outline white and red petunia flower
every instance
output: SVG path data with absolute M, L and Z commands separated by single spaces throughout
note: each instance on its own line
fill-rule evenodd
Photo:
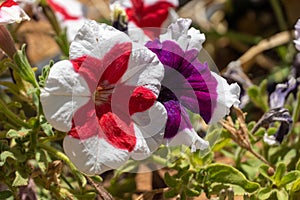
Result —
M 162 143 L 164 126 L 167 118 L 166 111 L 161 103 L 156 101 L 160 88 L 160 82 L 163 78 L 164 70 L 163 66 L 158 59 L 155 54 L 142 45 L 132 42 L 127 35 L 105 24 L 100 24 L 88 20 L 80 30 L 71 45 L 70 50 L 70 60 L 61 61 L 53 65 L 44 88 L 41 93 L 41 100 L 46 118 L 55 128 L 68 133 L 63 142 L 65 152 L 78 169 L 88 174 L 99 174 L 110 169 L 116 169 L 130 158 L 138 160 L 148 157 Z
M 47 1 L 49 5 L 54 11 L 62 27 L 67 29 L 67 36 L 69 41 L 73 41 L 74 38 L 78 31 L 83 25 L 86 19 L 83 4 L 76 0 L 47 0 Z
M 30 20 L 30 19 L 23 9 L 14 1 L 12 0 L 5 0 L 0 6 L 0 25 L 4 25 L 14 23 L 19 23 L 22 21 L 26 20 Z
M 178 17 L 174 9 L 176 7 L 180 4 L 178 0 L 111 0 L 111 8 L 113 11 L 120 8 L 125 9 L 126 14 L 128 19 L 128 34 L 133 40 L 141 43 L 145 43 L 146 41 L 151 40 L 159 36 L 162 30 L 165 30 L 160 28 L 166 28 L 171 23 L 175 21 Z

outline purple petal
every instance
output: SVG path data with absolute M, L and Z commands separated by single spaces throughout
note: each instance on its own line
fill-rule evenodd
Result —
M 212 117 L 212 113 L 216 106 L 217 97 L 217 93 L 216 89 L 218 84 L 215 78 L 212 76 L 207 64 L 202 64 L 196 59 L 199 52 L 194 49 L 184 52 L 183 51 L 178 44 L 172 41 L 165 41 L 162 43 L 157 40 L 147 43 L 146 46 L 156 54 L 165 67 L 165 76 L 162 82 L 162 85 L 169 88 L 172 92 L 179 100 L 181 104 L 191 110 L 192 112 L 200 114 L 206 122 L 209 122 Z M 159 100 L 162 102 L 169 99 L 164 99 L 167 95 L 163 94 L 166 90 L 162 90 Z
M 167 121 L 166 125 L 164 138 L 170 138 L 174 137 L 177 133 L 181 122 L 181 111 L 180 107 L 179 102 L 174 100 L 171 100 L 163 103 L 167 111 Z
M 166 125 L 164 138 L 165 138 L 169 139 L 174 137 L 177 133 L 187 128 L 189 129 L 193 129 L 192 125 L 191 125 L 189 117 L 187 113 L 184 108 L 180 105 L 178 101 L 174 100 L 171 100 L 163 103 L 167 111 L 167 115 L 168 117 Z

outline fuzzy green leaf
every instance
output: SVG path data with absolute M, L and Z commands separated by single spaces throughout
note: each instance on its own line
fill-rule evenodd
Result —
M 44 87 L 47 79 L 50 72 L 51 67 L 53 66 L 54 62 L 51 60 L 49 64 L 50 65 L 47 65 L 43 67 L 41 75 L 39 77 L 39 85 L 42 87 Z
M 278 164 L 276 168 L 275 174 L 274 174 L 273 178 L 277 185 L 279 184 L 286 170 L 286 168 L 285 164 L 281 162 L 281 163 Z
M 271 189 L 272 188 L 264 188 L 260 190 L 257 195 L 257 199 L 263 200 L 268 199 L 269 199 L 273 192 Z
M 0 199 L 7 199 L 13 195 L 13 193 L 12 192 L 8 190 L 3 190 L 5 191 L 0 191 Z
M 19 129 L 18 131 L 12 129 L 7 132 L 6 137 L 9 138 L 21 138 L 27 136 L 28 134 L 31 130 L 32 129 L 27 129 L 22 127 L 20 131 Z
M 164 197 L 167 198 L 173 198 L 177 196 L 178 194 L 178 192 L 176 188 L 173 188 L 169 190 L 164 193 Z
M 246 191 L 248 192 L 252 192 L 256 191 L 260 187 L 258 183 L 252 182 L 246 179 L 246 177 L 239 171 L 233 167 L 228 165 L 216 163 L 217 164 L 212 164 L 207 167 L 206 170 L 209 175 L 209 179 L 211 182 L 222 183 L 237 185 L 241 187 Z
M 166 172 L 164 176 L 164 180 L 167 185 L 167 186 L 172 187 L 176 187 L 178 183 L 178 181 L 167 172 Z
M 291 171 L 289 172 L 283 176 L 280 182 L 279 186 L 285 186 L 290 183 L 292 183 L 292 182 L 297 180 L 297 178 L 300 178 L 300 171 Z
M 5 151 L 1 153 L 0 156 L 0 166 L 3 166 L 7 159 L 7 158 L 11 158 L 15 160 L 16 160 L 16 158 L 14 154 L 12 152 L 8 151 Z
M 191 189 L 187 188 L 185 192 L 188 197 L 195 197 L 200 195 L 200 192 L 194 189 Z
M 47 136 L 53 136 L 54 134 L 53 129 L 52 131 L 52 126 L 47 122 L 46 118 L 42 115 L 40 117 L 40 125 L 44 132 Z
M 24 186 L 28 184 L 28 177 L 25 176 L 27 175 L 22 174 L 18 171 L 16 171 L 15 174 L 16 176 L 12 184 L 12 186 L 16 187 L 20 186 Z
M 298 178 L 293 184 L 291 188 L 291 194 L 293 195 L 298 192 L 300 191 L 300 178 Z
M 288 200 L 289 198 L 289 196 L 285 189 L 280 189 L 282 190 L 276 190 L 277 199 L 280 200 Z

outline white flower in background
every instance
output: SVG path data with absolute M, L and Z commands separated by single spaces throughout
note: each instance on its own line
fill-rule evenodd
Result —
M 148 41 L 158 37 L 165 29 L 163 28 L 167 28 L 169 24 L 175 21 L 178 17 L 174 9 L 179 5 L 179 0 L 111 0 L 111 9 L 114 13 L 115 10 L 124 9 L 126 13 L 128 21 L 127 30 L 128 34 L 132 40 L 140 43 L 144 43 Z M 113 20 L 119 20 L 118 18 Z
M 86 15 L 84 11 L 85 8 L 83 4 L 76 0 L 47 0 L 47 1 L 49 5 L 54 11 L 60 23 L 62 28 L 66 28 L 67 30 L 67 37 L 69 41 L 73 41 L 78 31 L 83 25 L 86 20 L 87 20 L 85 16 Z
M 19 23 L 22 21 L 26 20 L 30 20 L 30 19 L 23 9 L 14 1 L 12 0 L 5 0 L 0 6 L 0 25 L 4 25 L 14 23 Z

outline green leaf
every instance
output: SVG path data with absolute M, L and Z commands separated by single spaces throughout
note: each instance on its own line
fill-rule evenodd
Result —
M 288 200 L 289 198 L 289 196 L 286 190 L 282 188 L 281 190 L 276 190 L 277 198 L 279 200 Z
M 257 136 L 264 136 L 265 132 L 266 134 L 266 129 L 262 127 L 261 127 L 252 135 Z
M 12 184 L 12 186 L 16 187 L 20 186 L 24 186 L 28 184 L 28 177 L 26 175 L 22 174 L 18 171 L 16 171 L 15 174 L 16 176 Z
M 187 185 L 187 184 L 191 183 L 190 182 L 193 178 L 194 174 L 193 173 L 188 171 L 188 172 L 181 177 L 182 181 L 183 179 L 183 184 Z
M 8 151 L 5 151 L 1 153 L 0 156 L 0 166 L 3 166 L 5 163 L 7 159 L 7 158 L 11 158 L 15 160 L 17 160 L 15 156 L 12 152 Z
M 258 107 L 265 111 L 269 110 L 268 109 L 268 101 L 266 93 L 267 81 L 268 80 L 263 80 L 259 86 L 254 85 L 248 89 L 247 93 L 253 103 Z
M 273 178 L 274 177 L 271 177 L 268 173 L 268 171 L 270 167 L 264 164 L 260 166 L 259 169 L 260 175 L 261 175 L 268 180 L 272 182 L 274 181 Z
M 172 177 L 167 171 L 164 176 L 164 180 L 167 186 L 172 187 L 176 187 L 178 183 L 179 182 L 175 179 L 177 178 Z
M 51 60 L 49 64 L 50 65 L 47 65 L 43 67 L 41 75 L 39 77 L 39 85 L 42 87 L 44 87 L 47 79 L 50 72 L 51 67 L 53 66 L 54 62 Z
M 16 65 L 12 63 L 10 65 L 11 68 L 19 74 L 21 78 L 30 83 L 35 87 L 37 88 L 39 87 L 37 83 L 35 78 L 35 74 L 29 62 L 28 61 L 25 51 L 25 45 L 23 45 L 21 50 L 18 50 L 16 54 L 14 56 L 14 60 L 16 64 Z
M 298 178 L 293 184 L 291 188 L 291 193 L 293 197 L 294 193 L 296 193 L 300 191 L 300 178 Z
M 275 181 L 276 185 L 280 185 L 279 184 L 286 170 L 286 168 L 285 163 L 280 162 L 277 166 L 276 169 L 275 173 L 273 177 L 274 181 Z
M 288 184 L 293 182 L 299 178 L 300 178 L 300 171 L 298 171 L 294 170 L 296 171 L 291 171 L 284 175 L 281 180 L 279 184 L 280 188 L 282 186 L 286 186 Z
M 212 182 L 237 185 L 243 188 L 245 191 L 249 192 L 253 192 L 257 190 L 260 186 L 258 183 L 252 182 L 246 179 L 246 177 L 239 171 L 233 167 L 228 165 L 216 163 L 217 164 L 212 164 L 207 167 L 206 170 L 208 174 L 208 179 Z
M 11 61 L 10 60 L 9 58 L 5 58 L 1 60 L 0 63 L 0 74 L 1 74 L 7 70 L 8 69 L 7 62 Z
M 23 127 L 22 126 L 21 130 L 17 131 L 12 129 L 7 132 L 6 137 L 9 138 L 22 138 L 28 135 L 28 134 L 31 130 L 32 129 L 27 129 Z
M 103 182 L 103 180 L 101 176 L 95 175 L 94 176 L 90 176 L 91 179 L 96 182 L 99 183 Z
M 273 192 L 271 188 L 264 188 L 260 190 L 259 191 L 257 195 L 258 198 L 256 199 L 262 200 L 269 199 Z
M 164 193 L 164 197 L 167 198 L 173 198 L 177 196 L 178 194 L 178 190 L 175 188 L 173 188 L 169 190 Z
M 0 191 L 0 199 L 7 199 L 12 196 L 13 196 L 13 193 L 9 190 L 3 190 L 5 191 Z
M 52 126 L 49 124 L 44 116 L 45 115 L 41 115 L 39 121 L 40 119 L 40 125 L 44 132 L 47 136 L 53 136 L 54 134 L 53 129 L 52 131 Z
M 299 159 L 296 165 L 296 170 L 300 171 L 300 159 Z
M 194 189 L 191 189 L 187 188 L 185 192 L 188 197 L 195 197 L 200 195 L 200 192 Z
M 83 174 L 79 171 L 74 171 L 74 172 L 76 176 L 80 182 L 83 188 L 84 187 L 85 187 L 87 183 L 87 181 Z

